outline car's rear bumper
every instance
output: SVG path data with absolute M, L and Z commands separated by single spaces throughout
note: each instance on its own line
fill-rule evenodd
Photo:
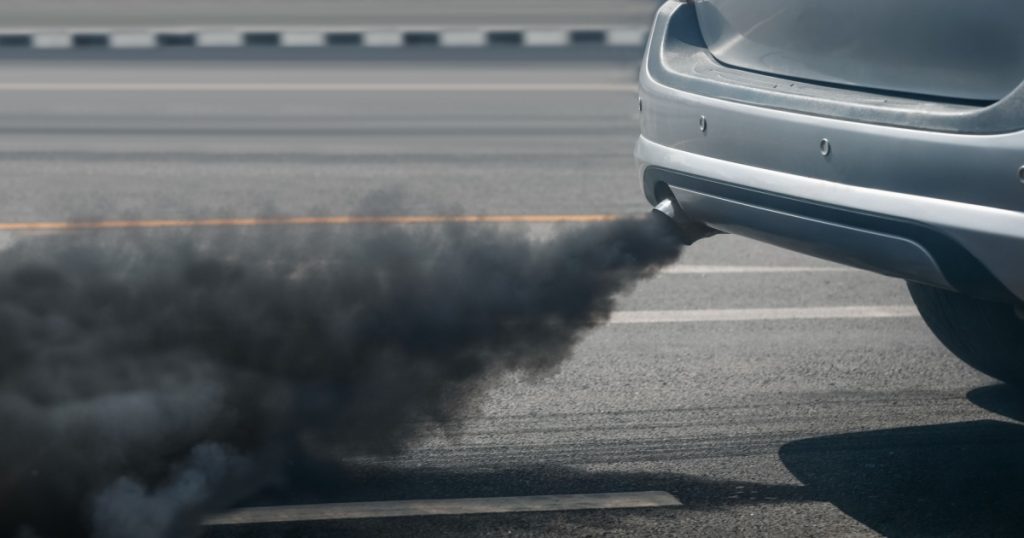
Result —
M 812 255 L 887 274 L 995 300 L 1024 299 L 1024 213 L 940 199 L 850 185 L 744 165 L 662 146 L 641 136 L 635 149 L 647 198 L 655 204 L 668 188 L 688 215 L 720 230 L 752 237 Z
M 670 2 L 659 11 L 640 76 L 641 132 L 636 151 L 647 197 L 653 204 L 669 188 L 685 211 L 721 230 L 751 236 L 825 258 L 982 297 L 1024 301 L 1024 188 L 1017 172 L 1024 164 L 1024 131 L 1015 126 L 1021 119 L 999 112 L 1000 107 L 1016 108 L 1012 100 L 982 109 L 869 94 L 756 75 L 717 64 L 709 53 L 699 51 L 702 41 L 690 5 Z M 820 144 L 827 138 L 830 150 L 823 155 Z M 988 123 L 971 123 L 985 113 Z

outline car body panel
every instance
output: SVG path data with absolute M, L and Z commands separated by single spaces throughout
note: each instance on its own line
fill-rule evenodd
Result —
M 650 47 L 645 64 L 653 79 L 666 85 L 693 93 L 764 107 L 875 124 L 888 125 L 931 131 L 971 134 L 995 134 L 1024 130 L 1024 79 L 1010 94 L 991 104 L 952 103 L 947 101 L 889 94 L 767 75 L 724 65 L 717 61 L 707 48 L 698 21 L 694 4 L 687 2 L 669 1 L 659 10 L 651 32 Z
M 821 117 L 735 103 L 686 92 L 673 91 L 667 87 L 658 85 L 644 88 L 642 130 L 647 138 L 677 149 L 752 166 L 858 186 L 876 188 L 1024 211 L 1024 189 L 1017 174 L 1024 161 L 1024 132 L 989 135 L 956 134 L 890 127 Z M 819 154 L 822 139 L 829 140 L 829 156 Z M 699 131 L 700 116 L 705 117 L 706 131 Z
M 1024 18 L 1024 2 L 1014 0 L 701 0 L 695 2 L 701 30 L 711 53 L 724 64 L 784 76 L 868 88 L 968 100 L 995 101 L 1010 93 L 1024 77 L 1024 35 L 1020 25 Z
M 654 204 L 668 187 L 685 211 L 699 212 L 701 219 L 718 227 L 826 258 L 900 277 L 978 295 L 1024 301 L 1024 187 L 1018 174 L 1024 162 L 1024 132 L 1019 130 L 997 134 L 971 134 L 904 127 L 756 105 L 748 101 L 714 95 L 714 87 L 671 79 L 663 63 L 680 60 L 662 43 L 669 38 L 668 21 L 687 4 L 671 1 L 660 9 L 640 77 L 641 133 L 636 152 L 647 197 Z M 769 194 L 776 199 L 807 201 L 792 212 L 751 203 L 692 187 L 691 178 L 703 178 L 705 186 L 717 183 Z M 833 208 L 856 216 L 854 224 L 800 214 L 812 206 Z M 887 227 L 891 222 L 908 223 L 892 234 Z M 993 279 L 992 285 L 974 283 L 974 277 Z M 829 151 L 822 155 L 821 140 L 829 141 Z M 801 219 L 808 224 L 802 228 L 794 224 Z M 688 38 L 695 49 L 699 39 Z M 967 269 L 977 274 L 964 278 Z

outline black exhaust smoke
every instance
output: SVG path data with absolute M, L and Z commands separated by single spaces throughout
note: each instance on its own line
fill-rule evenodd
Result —
M 616 295 L 677 258 L 683 245 L 674 222 L 651 214 L 645 218 L 593 224 L 538 242 L 521 233 L 481 224 L 451 224 L 438 227 L 368 226 L 344 230 L 279 228 L 215 233 L 198 240 L 196 234 L 73 235 L 25 240 L 0 256 L 0 534 L 30 536 L 173 536 L 193 534 L 202 516 L 253 492 L 281 470 L 283 460 L 312 443 L 328 443 L 343 455 L 398 452 L 426 424 L 450 424 L 495 374 L 513 371 L 543 372 L 566 358 L 582 333 L 608 319 Z

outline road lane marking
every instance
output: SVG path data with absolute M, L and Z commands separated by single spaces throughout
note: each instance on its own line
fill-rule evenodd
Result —
M 321 47 L 326 45 L 326 36 L 322 33 L 318 32 L 296 31 L 289 31 L 280 33 L 280 45 L 283 47 Z
M 126 32 L 124 33 L 115 33 L 109 35 L 109 47 L 117 49 L 152 48 L 157 47 L 157 40 L 156 35 L 150 33 L 138 32 Z
M 560 30 L 537 30 L 526 33 L 523 37 L 523 42 L 526 47 L 559 47 L 566 46 L 570 43 L 570 38 L 567 32 Z
M 739 265 L 692 265 L 683 263 L 666 266 L 661 272 L 665 274 L 736 274 L 759 273 L 805 273 L 828 272 L 857 272 L 857 269 L 839 266 L 761 266 Z
M 481 47 L 485 45 L 487 40 L 486 32 L 482 30 L 464 30 L 456 31 L 444 32 L 440 34 L 440 45 L 447 47 Z
M 384 30 L 380 31 L 374 31 L 363 33 L 363 44 L 367 47 L 401 47 L 403 44 L 403 32 L 396 30 Z
M 647 41 L 648 33 L 645 29 L 633 28 L 622 28 L 609 31 L 606 35 L 606 40 L 609 46 L 635 46 L 639 47 L 644 45 Z
M 33 43 L 35 48 L 40 49 L 66 49 L 72 47 L 72 36 L 67 32 L 63 32 L 59 30 L 55 30 L 42 33 L 40 33 L 33 36 Z
M 446 223 L 587 223 L 620 220 L 623 216 L 610 214 L 555 214 L 551 215 L 402 215 L 368 216 L 349 215 L 345 216 L 243 218 L 185 219 L 69 221 L 5 222 L 0 222 L 0 231 L 56 231 L 155 228 L 226 227 L 240 227 L 286 225 L 335 225 L 358 224 L 423 224 Z
M 845 306 L 823 307 L 771 308 L 683 310 L 620 311 L 612 313 L 609 324 L 617 324 L 693 323 L 698 322 L 747 321 L 780 320 L 895 318 L 915 317 L 919 314 L 914 306 L 890 305 L 888 306 Z
M 388 83 L 127 83 L 70 83 L 0 83 L 0 91 L 7 92 L 31 91 L 36 92 L 263 92 L 608 92 L 637 92 L 636 84 L 598 83 Z
M 288 522 L 445 515 L 483 514 L 525 512 L 651 508 L 681 506 L 679 500 L 669 493 L 660 491 L 613 493 L 552 495 L 479 498 L 365 502 L 245 508 L 234 510 L 208 518 L 204 521 L 204 525 L 229 525 Z
M 241 32 L 231 31 L 209 31 L 198 33 L 196 37 L 196 43 L 198 47 L 207 48 L 231 48 L 240 47 L 244 44 L 244 39 Z
M 210 26 L 194 28 L 180 26 L 109 29 L 68 27 L 50 30 L 42 29 L 7 28 L 0 31 L 0 48 L 57 48 L 66 49 L 89 48 L 165 49 L 175 47 L 221 47 L 244 48 L 308 47 L 317 48 L 343 46 L 347 48 L 440 46 L 473 47 L 572 47 L 577 46 L 640 47 L 646 42 L 649 28 L 645 25 L 598 27 L 592 25 L 559 28 L 548 25 L 531 28 L 474 26 L 458 28 L 448 28 L 424 26 L 371 28 L 347 26 L 319 27 L 288 25 L 279 27 Z M 49 39 L 55 32 L 67 35 L 69 39 L 57 41 Z M 303 34 L 309 37 L 288 39 L 288 35 Z M 181 39 L 161 39 L 167 35 L 181 36 Z M 86 35 L 89 39 L 77 39 Z

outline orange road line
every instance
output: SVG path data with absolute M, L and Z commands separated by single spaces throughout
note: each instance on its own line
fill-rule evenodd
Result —
M 611 221 L 621 219 L 620 215 L 602 214 L 578 214 L 574 215 L 436 215 L 346 216 L 243 218 L 129 220 L 15 222 L 0 222 L 0 231 L 55 231 L 158 228 L 226 227 L 272 226 L 277 225 L 337 225 L 360 224 L 420 224 L 443 223 L 579 223 Z
M 576 92 L 637 92 L 636 83 L 332 83 L 328 82 L 314 83 L 274 83 L 270 82 L 238 83 L 168 83 L 164 82 L 148 83 L 115 82 L 109 83 L 48 83 L 44 82 L 12 83 L 0 83 L 0 92 L 81 92 L 88 91 L 121 92 L 277 92 L 285 91 L 290 92 Z

